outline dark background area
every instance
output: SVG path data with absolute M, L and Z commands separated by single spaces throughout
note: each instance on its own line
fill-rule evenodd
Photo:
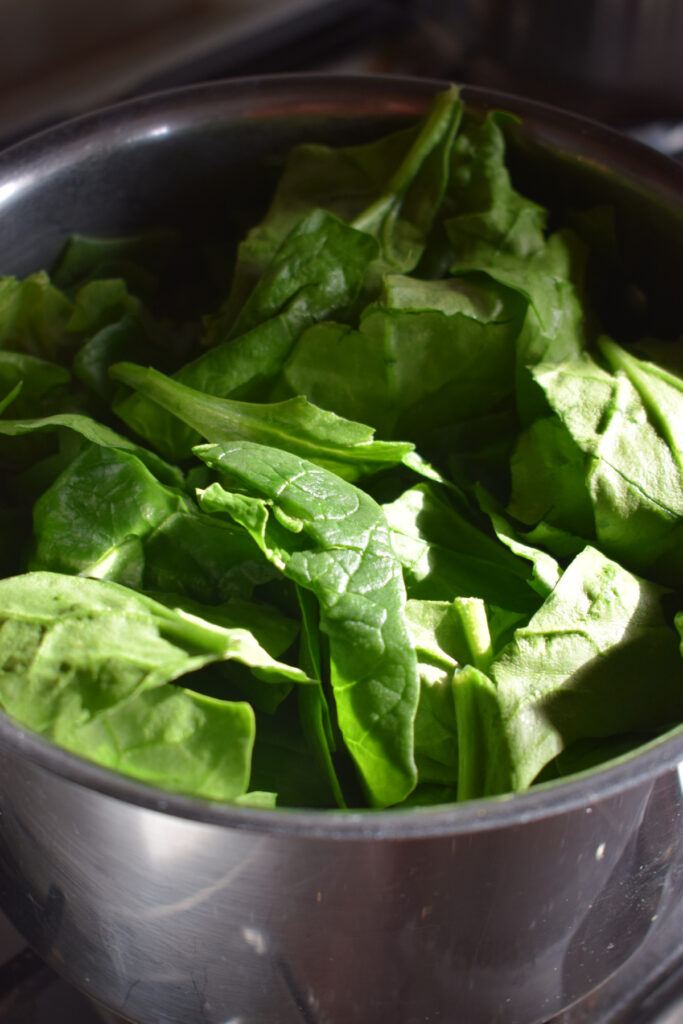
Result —
M 0 0 L 0 146 L 57 121 L 136 94 L 217 78 L 292 71 L 327 71 L 408 74 L 450 79 L 497 88 L 542 99 L 644 135 L 646 140 L 668 151 L 683 150 L 683 4 L 678 0 L 525 0 L 120 0 L 115 4 L 94 4 L 89 0 Z

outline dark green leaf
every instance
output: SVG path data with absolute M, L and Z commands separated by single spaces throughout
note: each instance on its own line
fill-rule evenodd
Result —
M 550 524 L 589 536 L 585 519 L 579 522 L 571 507 L 578 501 L 590 504 L 594 518 L 594 535 L 601 549 L 633 570 L 674 586 L 683 584 L 683 482 L 678 424 L 683 413 L 683 394 L 677 379 L 648 372 L 645 366 L 611 344 L 602 346 L 615 360 L 625 364 L 638 383 L 638 389 L 622 369 L 610 375 L 587 356 L 558 365 L 541 365 L 533 371 L 558 419 L 553 425 L 556 441 L 549 450 L 547 463 L 550 467 L 555 452 L 579 449 L 581 456 L 572 458 L 572 481 L 553 470 L 539 476 L 539 487 L 553 497 L 553 512 L 537 509 Z M 528 516 L 526 522 L 534 523 L 536 516 Z
M 247 300 L 230 332 L 233 337 L 246 333 L 275 316 L 284 315 L 293 337 L 313 323 L 328 318 L 350 306 L 357 294 L 369 263 L 377 254 L 377 245 L 369 235 L 346 225 L 336 217 L 322 210 L 314 210 L 295 225 L 285 239 Z M 212 325 L 212 340 L 223 340 L 219 320 Z
M 383 507 L 391 529 L 392 544 L 403 567 L 410 596 L 433 600 L 451 600 L 455 597 L 479 597 L 491 603 L 530 614 L 540 603 L 531 586 L 531 572 L 527 560 L 517 557 L 495 538 L 468 520 L 429 484 L 420 484 L 407 491 L 394 502 Z
M 168 464 L 152 452 L 120 435 L 104 424 L 100 423 L 89 417 L 78 413 L 58 413 L 37 419 L 11 420 L 0 419 L 0 436 L 18 437 L 44 431 L 63 431 L 72 432 L 87 441 L 100 446 L 123 450 L 136 455 L 161 482 L 172 486 L 182 484 L 182 475 L 177 468 Z
M 392 551 L 388 528 L 380 508 L 364 492 L 315 465 L 278 450 L 243 442 L 227 446 L 203 446 L 196 450 L 201 459 L 256 496 L 257 505 L 234 500 L 219 484 L 202 493 L 201 504 L 207 510 L 226 510 L 249 530 L 276 565 L 299 585 L 314 592 L 321 605 L 320 626 L 330 641 L 330 668 L 340 730 L 361 775 L 370 800 L 375 806 L 386 806 L 404 799 L 417 781 L 413 756 L 413 725 L 418 695 L 416 660 L 407 632 L 404 613 L 405 595 L 400 567 Z M 271 544 L 268 528 L 271 513 L 280 526 L 275 546 Z M 289 537 L 294 543 L 284 546 Z
M 64 386 L 70 381 L 70 374 L 66 369 L 52 362 L 19 352 L 0 350 L 0 393 L 5 394 L 21 383 L 20 393 L 12 404 L 13 415 L 17 418 L 28 416 L 39 416 L 54 410 L 54 406 L 61 396 Z
M 329 707 L 323 686 L 323 660 L 319 627 L 318 604 L 312 592 L 296 586 L 302 614 L 302 649 L 300 663 L 306 673 L 317 681 L 317 686 L 300 687 L 298 693 L 300 718 L 303 732 L 311 749 L 314 753 L 322 772 L 326 775 L 334 801 L 341 809 L 347 806 L 337 776 L 332 755 L 336 749 Z
M 382 436 L 401 436 L 406 430 L 412 438 L 432 440 L 438 429 L 495 411 L 505 400 L 512 404 L 514 389 L 515 343 L 522 321 L 523 307 L 513 293 L 490 282 L 408 282 L 404 277 L 387 277 L 384 304 L 371 306 L 364 312 L 358 332 L 345 325 L 320 324 L 304 333 L 294 347 L 282 374 L 290 393 L 303 394 L 314 403 L 349 418 L 371 423 Z
M 567 568 L 553 592 L 526 627 L 517 630 L 511 643 L 490 666 L 490 674 L 496 685 L 510 757 L 509 774 L 504 759 L 491 780 L 491 793 L 509 790 L 528 787 L 542 768 L 568 744 L 589 737 L 608 737 L 639 730 L 658 731 L 675 724 L 683 712 L 683 665 L 674 631 L 667 624 L 661 608 L 662 589 L 632 575 L 593 548 L 586 548 Z M 652 681 L 652 665 L 657 665 L 656 686 Z
M 251 785 L 256 788 L 277 792 L 277 804 L 281 807 L 325 808 L 330 806 L 330 791 L 328 779 L 325 772 L 321 770 L 303 731 L 296 702 L 285 700 L 274 714 L 257 713 L 256 736 L 253 755 Z
M 21 281 L 11 277 L 0 278 L 0 348 L 59 362 L 66 362 L 77 344 L 68 329 L 68 324 L 72 311 L 72 304 L 50 281 L 46 273 L 38 272 Z
M 140 589 L 143 584 L 145 566 L 143 549 L 138 545 L 134 572 L 129 557 L 118 558 L 119 548 L 124 543 L 130 553 L 130 539 L 134 537 L 144 540 L 173 514 L 191 510 L 190 501 L 182 492 L 163 486 L 132 452 L 90 444 L 69 466 L 34 506 L 35 550 L 30 567 L 119 581 Z
M 428 132 L 423 132 L 422 143 L 417 143 L 424 126 L 420 124 L 360 145 L 335 148 L 318 144 L 300 145 L 291 151 L 274 193 L 268 212 L 260 224 L 252 228 L 241 246 L 231 293 L 226 308 L 226 318 L 230 323 L 287 235 L 299 220 L 315 209 L 323 209 L 350 223 L 387 195 L 388 184 L 402 167 L 400 186 L 424 167 L 422 186 L 415 188 L 406 205 L 406 216 L 413 215 L 423 231 L 443 188 L 443 165 L 440 159 L 448 153 L 450 131 L 457 128 L 460 108 L 456 93 L 452 90 L 438 99 L 438 111 Z
M 352 304 L 359 290 L 367 267 L 377 250 L 375 240 L 321 211 L 315 211 L 290 232 L 275 256 L 267 272 L 249 299 L 233 332 L 241 336 L 226 341 L 232 325 L 224 325 L 225 315 L 220 313 L 212 323 L 209 341 L 223 342 L 183 368 L 178 377 L 181 383 L 219 397 L 241 397 L 278 372 L 294 341 L 307 326 L 341 312 Z M 117 401 L 115 408 L 119 416 L 160 451 L 174 459 L 186 458 L 200 437 L 194 432 L 139 394 Z
M 398 464 L 415 449 L 411 443 L 375 441 L 372 429 L 362 424 L 347 420 L 317 407 L 300 397 L 277 403 L 248 403 L 213 397 L 191 389 L 152 369 L 145 369 L 129 364 L 121 364 L 112 368 L 111 375 L 158 404 L 195 430 L 208 442 L 247 440 L 279 448 L 307 458 L 349 480 Z
M 152 531 L 145 540 L 144 553 L 145 559 L 144 588 L 148 590 L 179 593 L 205 604 L 215 605 L 230 599 L 250 599 L 255 588 L 274 579 L 276 571 L 246 532 L 233 524 L 195 510 L 172 513 Z
M 139 314 L 141 307 L 139 300 L 130 295 L 124 281 L 116 278 L 92 281 L 80 288 L 75 297 L 72 311 L 67 326 L 70 331 L 87 334 L 92 334 L 113 323 L 117 322 L 127 316 L 134 317 Z
M 175 234 L 169 231 L 157 231 L 142 235 L 112 238 L 100 238 L 74 234 L 68 241 L 52 274 L 53 280 L 56 286 L 70 293 L 91 281 L 107 278 L 120 278 L 124 280 L 128 289 L 135 295 L 145 297 L 156 289 L 158 272 L 166 261 L 175 243 Z
M 414 269 L 422 257 L 428 236 L 443 199 L 449 180 L 451 151 L 462 116 L 462 106 L 455 86 L 436 96 L 415 140 L 399 165 L 393 172 L 376 200 L 353 220 L 353 225 L 373 235 L 380 244 L 380 255 L 378 263 L 371 272 L 368 291 L 373 292 L 372 277 L 380 278 L 386 270 L 406 272 Z

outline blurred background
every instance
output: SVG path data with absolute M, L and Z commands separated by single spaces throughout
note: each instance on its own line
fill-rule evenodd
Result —
M 51 123 L 117 100 L 166 87 L 238 75 L 310 70 L 412 74 L 470 82 L 533 96 L 622 127 L 667 151 L 683 151 L 683 2 L 679 0 L 523 0 L 119 0 L 114 4 L 94 3 L 90 0 L 0 0 L 0 147 Z

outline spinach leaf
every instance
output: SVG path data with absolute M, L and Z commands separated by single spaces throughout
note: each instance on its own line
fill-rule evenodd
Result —
M 0 277 L 0 348 L 59 362 L 67 362 L 76 345 L 74 337 L 67 328 L 72 311 L 72 304 L 61 291 L 52 284 L 47 274 L 41 271 L 19 281 L 13 277 Z
M 683 379 L 654 364 L 637 359 L 607 337 L 601 337 L 598 342 L 600 352 L 615 373 L 623 372 L 628 378 L 639 394 L 650 420 L 660 436 L 667 444 L 674 460 L 683 473 Z
M 577 239 L 568 232 L 557 232 L 549 238 L 545 246 L 522 261 L 516 254 L 504 254 L 483 244 L 451 268 L 453 273 L 485 272 L 502 284 L 517 291 L 528 300 L 527 314 L 517 341 L 517 370 L 518 410 L 524 422 L 530 422 L 542 407 L 528 377 L 528 367 L 544 362 L 557 362 L 579 356 L 587 344 L 586 310 L 581 297 L 583 277 L 583 255 Z
M 451 245 L 449 262 L 464 261 L 481 253 L 485 246 L 490 253 L 517 255 L 523 261 L 543 249 L 547 214 L 545 209 L 514 189 L 505 161 L 505 129 L 515 123 L 515 119 L 505 112 L 491 111 L 482 120 L 467 115 L 452 150 L 449 183 L 444 208 L 445 224 Z
M 453 695 L 457 725 L 457 735 L 459 755 L 457 781 L 457 801 L 479 798 L 497 792 L 498 780 L 511 774 L 511 757 L 498 695 L 494 684 L 487 674 L 468 664 L 458 673 L 453 682 Z
M 674 631 L 667 623 L 661 607 L 663 589 L 633 575 L 590 546 L 573 560 L 548 598 L 526 627 L 518 629 L 511 643 L 493 662 L 488 671 L 495 684 L 506 740 L 488 752 L 492 767 L 489 792 L 504 792 L 529 786 L 544 766 L 567 745 L 580 739 L 611 736 L 638 731 L 658 731 L 677 723 L 683 711 L 683 665 Z M 657 686 L 652 686 L 652 666 L 657 665 Z
M 277 375 L 294 342 L 285 317 L 281 315 L 266 321 L 252 331 L 234 340 L 214 347 L 183 367 L 176 375 L 177 381 L 209 395 L 241 397 L 256 392 Z M 147 439 L 156 449 L 172 459 L 182 460 L 190 455 L 192 446 L 200 439 L 199 435 L 180 420 L 171 415 L 157 404 L 139 395 L 126 393 L 115 398 L 113 408 L 137 435 Z
M 415 722 L 415 756 L 419 785 L 433 784 L 457 787 L 458 771 L 458 751 L 456 711 L 452 687 L 452 671 L 435 671 L 433 666 L 420 664 L 420 696 Z
M 529 526 L 542 523 L 548 529 L 577 533 L 587 538 L 595 538 L 595 520 L 594 509 L 585 483 L 586 471 L 586 455 L 556 415 L 539 418 L 519 436 L 510 460 L 511 476 L 511 493 L 507 511 L 521 522 Z
M 71 295 L 75 294 L 82 286 L 92 281 L 117 278 L 122 279 L 131 293 L 144 298 L 156 291 L 159 273 L 169 258 L 177 238 L 172 231 L 160 230 L 144 234 L 126 237 L 104 238 L 75 234 L 70 237 L 52 273 L 52 280 L 56 286 Z
M 312 403 L 353 421 L 369 423 L 381 437 L 392 437 L 397 411 L 388 383 L 391 372 L 391 356 L 386 352 L 380 339 L 371 337 L 347 324 L 324 322 L 304 332 L 292 350 L 284 365 L 280 387 L 288 395 L 303 395 Z
M 0 418 L 0 436 L 13 437 L 20 437 L 38 432 L 71 432 L 88 442 L 104 447 L 108 447 L 133 453 L 161 481 L 172 486 L 181 485 L 183 477 L 177 467 L 170 465 L 154 453 L 112 430 L 108 426 L 80 413 L 60 412 L 45 417 L 19 420 L 7 420 Z
M 374 234 L 382 245 L 382 263 L 409 270 L 424 249 L 425 235 L 429 230 L 448 182 L 448 159 L 462 114 L 462 106 L 456 89 L 452 88 L 437 98 L 430 116 L 424 122 L 361 145 L 333 148 L 318 144 L 300 145 L 290 153 L 266 215 L 241 244 L 231 292 L 225 308 L 226 319 L 230 322 L 288 234 L 298 221 L 317 208 L 325 209 L 339 218 Z
M 409 629 L 416 650 L 433 664 L 451 668 L 472 664 L 481 669 L 486 669 L 492 657 L 492 650 L 485 603 L 478 598 L 457 598 L 450 602 L 441 601 L 409 600 L 407 606 Z
M 201 798 L 222 801 L 232 801 L 244 795 L 248 789 L 255 732 L 254 712 L 248 703 L 214 699 L 174 685 L 165 685 L 153 690 L 142 692 L 82 722 L 56 720 L 46 734 L 67 749 L 100 764 L 164 789 L 188 793 Z M 257 803 L 273 806 L 271 800 L 260 798 Z
M 47 360 L 19 352 L 0 350 L 0 393 L 5 394 L 20 385 L 20 389 L 12 405 L 13 414 L 18 418 L 34 415 L 39 416 L 53 410 L 62 397 L 64 388 L 70 381 L 70 374 L 65 368 Z
M 409 631 L 417 652 L 420 683 L 420 697 L 415 723 L 415 754 L 420 784 L 458 785 L 459 769 L 458 723 L 454 695 L 455 679 L 459 678 L 463 667 L 472 662 L 488 661 L 490 657 L 490 641 L 483 602 L 469 599 L 457 599 L 452 602 L 408 600 L 406 610 Z
M 243 630 L 252 635 L 256 641 L 271 657 L 278 658 L 290 649 L 300 633 L 299 623 L 281 613 L 274 607 L 259 601 L 233 598 L 207 608 L 203 603 L 186 598 L 180 600 L 177 594 L 167 593 L 147 592 L 147 596 L 171 610 L 177 608 L 198 618 L 206 619 L 226 630 Z M 308 689 L 313 678 L 294 671 L 290 676 L 297 681 L 309 681 Z M 256 659 L 253 663 L 248 662 L 257 674 L 262 667 Z
M 514 189 L 505 162 L 504 126 L 514 119 L 494 110 L 482 121 L 467 116 L 452 148 L 450 178 L 439 221 L 426 256 L 419 269 L 422 276 L 441 278 L 448 271 L 455 275 L 485 274 L 500 284 L 517 292 L 527 309 L 516 345 L 517 406 L 524 423 L 529 423 L 539 412 L 539 397 L 528 378 L 526 367 L 541 361 L 558 360 L 576 355 L 585 348 L 588 332 L 583 291 L 585 252 L 576 234 L 564 228 L 545 238 L 546 211 Z
M 413 724 L 418 696 L 416 656 L 409 639 L 405 621 L 405 592 L 399 563 L 392 551 L 388 527 L 380 508 L 364 492 L 324 470 L 289 453 L 245 442 L 230 445 L 202 446 L 195 450 L 202 460 L 252 495 L 250 502 L 215 483 L 201 494 L 200 501 L 204 509 L 228 512 L 250 531 L 270 559 L 291 579 L 316 595 L 320 604 L 320 627 L 330 642 L 330 674 L 340 730 L 359 771 L 371 804 L 384 807 L 404 799 L 417 782 L 413 754 Z M 269 533 L 271 515 L 280 529 Z
M 247 403 L 205 395 L 175 381 L 152 369 L 147 370 L 130 364 L 119 364 L 111 369 L 112 376 L 133 388 L 179 418 L 209 442 L 248 440 L 280 448 L 309 459 L 349 480 L 398 464 L 415 449 L 412 443 L 375 441 L 372 429 L 360 423 L 352 422 L 311 404 L 303 396 L 277 403 Z
M 307 741 L 328 781 L 333 798 L 338 807 L 343 808 L 347 806 L 336 771 L 333 756 L 337 748 L 329 706 L 323 684 L 323 657 L 319 623 L 318 604 L 312 592 L 297 585 L 297 592 L 302 614 L 302 640 L 301 667 L 319 684 L 315 687 L 300 687 L 298 694 L 301 726 Z
M 181 510 L 171 514 L 147 535 L 144 542 L 144 589 L 185 595 L 204 604 L 217 605 L 227 600 L 252 598 L 255 589 L 267 584 L 276 577 L 277 571 L 264 557 L 250 536 L 241 528 L 193 508 L 189 511 Z
M 478 597 L 490 603 L 529 614 L 541 604 L 531 585 L 532 575 L 527 560 L 517 557 L 494 537 L 486 533 L 462 514 L 430 484 L 424 483 L 407 490 L 395 501 L 383 507 L 391 530 L 392 545 L 403 567 L 409 596 L 432 600 L 451 600 L 455 597 Z
M 349 227 L 323 211 L 314 211 L 292 229 L 242 311 L 236 326 L 227 327 L 220 312 L 211 323 L 207 343 L 222 343 L 185 366 L 177 375 L 181 383 L 219 397 L 233 396 L 238 389 L 251 389 L 265 378 L 276 375 L 297 336 L 309 325 L 331 317 L 349 307 L 357 296 L 367 267 L 377 252 L 376 242 L 368 235 Z M 126 423 L 171 458 L 178 459 L 189 456 L 191 447 L 199 440 L 198 435 L 142 396 L 134 395 L 116 401 L 115 410 Z
M 125 358 L 137 358 L 164 369 L 174 370 L 195 350 L 199 335 L 198 329 L 192 325 L 178 324 L 154 317 L 136 296 L 132 295 L 121 278 L 90 281 L 82 286 L 76 294 L 68 327 L 81 338 L 73 363 L 74 375 L 108 405 L 115 396 L 115 387 L 108 377 L 108 368 L 112 363 Z
M 362 145 L 335 148 L 319 144 L 301 144 L 289 153 L 273 194 L 268 211 L 260 223 L 251 228 L 239 246 L 236 265 L 228 297 L 220 311 L 226 325 L 233 323 L 239 311 L 289 233 L 299 221 L 316 209 L 322 209 L 349 223 L 377 198 L 385 185 L 410 148 L 419 130 L 411 127 Z
M 485 796 L 489 791 L 494 765 L 508 764 L 509 753 L 496 688 L 486 672 L 494 656 L 494 642 L 490 631 L 486 606 L 480 599 L 460 599 L 450 602 L 409 601 L 407 606 L 409 626 L 418 653 L 421 691 L 415 726 L 415 747 L 420 786 L 437 785 L 448 787 L 453 792 L 440 794 L 440 800 L 464 800 Z M 491 751 L 496 751 L 497 761 L 491 758 Z
M 111 364 L 126 358 L 147 358 L 151 363 L 155 354 L 139 321 L 130 315 L 124 315 L 120 320 L 102 327 L 81 346 L 74 359 L 73 366 L 74 375 L 100 398 L 109 403 L 114 397 L 116 385 L 109 378 L 109 368 Z
M 246 301 L 229 333 L 234 337 L 246 333 L 275 316 L 282 314 L 293 337 L 312 323 L 332 316 L 353 302 L 369 263 L 376 255 L 377 245 L 369 235 L 350 226 L 323 210 L 314 210 L 292 228 Z M 217 333 L 221 333 L 220 318 L 213 322 L 211 338 L 215 342 Z
M 444 314 L 439 310 L 411 311 L 372 307 L 365 312 L 359 328 L 365 340 L 383 353 L 386 370 L 384 380 L 376 384 L 376 390 L 389 408 L 392 419 L 390 436 L 402 436 L 407 432 L 418 441 L 443 454 L 438 441 L 440 428 L 497 410 L 513 397 L 514 342 L 520 326 L 514 318 L 483 322 L 464 313 Z
M 243 627 L 226 628 L 182 609 L 167 606 L 112 583 L 48 573 L 33 573 L 0 581 L 0 705 L 16 720 L 42 733 L 69 750 L 153 784 L 218 800 L 230 800 L 247 791 L 254 734 L 254 712 L 247 703 L 209 698 L 169 683 L 183 676 L 191 682 L 196 670 L 214 661 L 236 658 L 259 669 L 264 678 L 306 681 L 306 675 L 273 659 Z
M 175 593 L 214 606 L 232 598 L 250 599 L 255 587 L 272 579 L 276 573 L 245 531 L 202 513 L 186 493 L 162 484 L 133 452 L 91 445 L 73 460 L 34 505 L 34 547 L 29 567 L 107 579 L 138 589 Z
M 4 414 L 7 408 L 14 402 L 21 392 L 22 388 L 22 382 L 18 381 L 5 395 L 0 401 L 0 415 Z
M 261 653 L 253 651 L 251 657 L 227 662 L 215 662 L 193 675 L 192 688 L 207 696 L 223 699 L 245 699 L 257 710 L 263 710 L 272 714 L 293 689 L 296 682 L 307 682 L 302 690 L 316 690 L 317 679 L 304 670 L 303 675 L 292 671 L 288 664 L 277 667 L 275 662 L 264 660 Z M 208 621 L 226 630 L 242 630 L 245 636 L 251 636 L 271 659 L 276 659 L 290 650 L 300 631 L 299 624 L 284 615 L 273 606 L 259 602 L 231 599 L 209 607 L 175 593 L 165 594 L 155 592 L 147 595 L 170 609 L 179 608 L 197 618 Z
M 373 292 L 372 277 L 380 278 L 387 270 L 406 272 L 416 267 L 424 251 L 428 236 L 445 194 L 449 179 L 451 150 L 462 116 L 462 106 L 456 87 L 452 87 L 436 97 L 413 143 L 400 164 L 391 175 L 378 198 L 353 221 L 354 226 L 373 235 L 381 245 L 379 263 L 370 274 L 371 280 L 366 290 Z
M 141 302 L 129 293 L 125 283 L 122 279 L 113 278 L 92 281 L 84 285 L 76 294 L 67 329 L 75 333 L 92 334 L 124 317 L 137 317 L 141 310 Z
M 70 375 L 65 368 L 47 360 L 23 353 L 0 349 L 0 393 L 3 397 L 0 416 L 27 417 L 41 417 L 57 411 L 68 401 Z M 0 460 L 8 470 L 20 472 L 54 451 L 53 439 L 45 435 L 40 436 L 34 435 L 21 438 L 4 436 L 0 432 Z M 0 419 L 0 429 L 4 429 L 7 419 Z
M 634 571 L 679 588 L 683 583 L 683 558 L 680 540 L 683 535 L 683 486 L 676 424 L 683 410 L 683 396 L 675 378 L 656 376 L 611 343 L 603 343 L 603 352 L 626 366 L 639 384 L 638 389 L 622 369 L 608 374 L 588 355 L 556 365 L 541 364 L 533 373 L 557 417 L 544 428 L 545 455 L 541 448 L 518 450 L 517 466 L 513 465 L 513 475 L 518 477 L 512 511 L 530 524 L 542 518 L 562 529 L 595 538 L 602 550 Z M 538 482 L 538 492 L 532 496 L 533 505 L 524 507 L 517 495 L 531 492 L 524 480 L 532 475 Z M 549 507 L 544 510 L 538 506 L 539 494 Z M 660 433 L 663 421 L 669 425 Z M 583 512 L 577 516 L 577 504 Z
M 116 448 L 88 445 L 38 501 L 34 508 L 35 551 L 31 561 L 31 568 L 43 568 L 61 572 L 112 579 L 140 589 L 143 585 L 145 564 L 142 545 L 137 545 L 135 559 L 117 557 L 121 544 L 128 544 L 131 538 L 145 539 L 172 514 L 191 509 L 190 500 L 181 492 L 167 487 L 160 483 L 135 454 Z
M 401 436 L 405 432 L 419 443 L 424 441 L 439 451 L 439 431 L 444 425 L 472 419 L 513 401 L 516 341 L 525 311 L 516 294 L 489 281 L 459 280 L 407 283 L 405 276 L 387 276 L 382 303 L 371 305 L 363 312 L 358 332 L 344 324 L 320 324 L 305 332 L 294 346 L 283 370 L 283 380 L 290 394 L 304 394 L 312 402 L 350 418 L 371 423 L 382 436 Z
M 545 551 L 528 543 L 529 535 L 523 540 L 501 512 L 492 498 L 480 485 L 475 490 L 481 509 L 488 514 L 498 539 L 516 555 L 529 561 L 532 567 L 532 575 L 529 583 L 543 598 L 547 597 L 557 584 L 561 575 L 561 569 L 556 559 Z
M 76 753 L 156 785 L 216 799 L 231 799 L 247 790 L 254 729 L 253 712 L 247 704 L 211 700 L 168 683 L 204 664 L 208 655 L 196 653 L 194 633 L 186 648 L 179 640 L 180 629 L 172 640 L 164 638 L 164 619 L 155 616 L 153 605 L 114 585 L 45 573 L 36 573 L 0 581 L 0 704 L 14 719 Z
M 70 704 L 69 685 L 84 685 L 83 693 L 73 698 L 79 706 L 94 709 L 114 704 L 140 689 L 158 685 L 215 662 L 238 661 L 274 681 L 288 680 L 309 685 L 313 682 L 299 669 L 272 658 L 247 628 L 221 624 L 224 613 L 172 596 L 163 602 L 113 582 L 39 571 L 0 580 L 0 619 L 8 621 L 7 635 L 26 636 L 26 648 L 18 648 L 18 663 L 37 660 L 36 720 L 53 713 L 61 701 L 64 688 L 66 704 Z M 25 684 L 20 674 L 14 683 L 20 692 Z M 90 637 L 92 641 L 72 642 L 75 636 Z M 144 657 L 135 648 L 148 643 Z M 71 641 L 73 652 L 70 656 L 65 649 Z M 56 674 L 51 684 L 47 678 L 50 671 Z
M 251 785 L 255 788 L 275 791 L 277 795 L 277 805 L 283 807 L 326 808 L 330 806 L 330 791 L 329 778 L 325 771 L 318 770 L 297 705 L 290 700 L 284 700 L 273 715 L 256 711 L 256 737 L 253 751 Z M 317 691 L 312 687 L 302 688 L 313 693 Z

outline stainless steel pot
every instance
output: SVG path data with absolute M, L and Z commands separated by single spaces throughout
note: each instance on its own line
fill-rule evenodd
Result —
M 683 728 L 607 768 L 523 794 L 443 808 L 359 813 L 279 811 L 224 807 L 155 791 L 73 757 L 0 717 L 0 901 L 11 920 L 53 967 L 108 1008 L 140 1024 L 352 1024 L 445 1022 L 539 1024 L 590 993 L 658 935 L 683 935 Z M 71 231 L 119 232 L 159 222 L 178 226 L 191 239 L 237 228 L 245 194 L 260 190 L 266 168 L 294 141 L 362 139 L 424 111 L 439 83 L 393 79 L 292 77 L 228 82 L 138 100 L 70 123 L 28 141 L 0 155 L 0 271 L 23 273 L 51 263 Z M 515 174 L 541 198 L 557 205 L 613 200 L 629 273 L 657 324 L 683 323 L 680 270 L 683 265 L 683 171 L 664 158 L 583 120 L 517 99 L 468 89 L 467 98 L 479 109 L 501 105 L 522 117 L 509 138 Z

